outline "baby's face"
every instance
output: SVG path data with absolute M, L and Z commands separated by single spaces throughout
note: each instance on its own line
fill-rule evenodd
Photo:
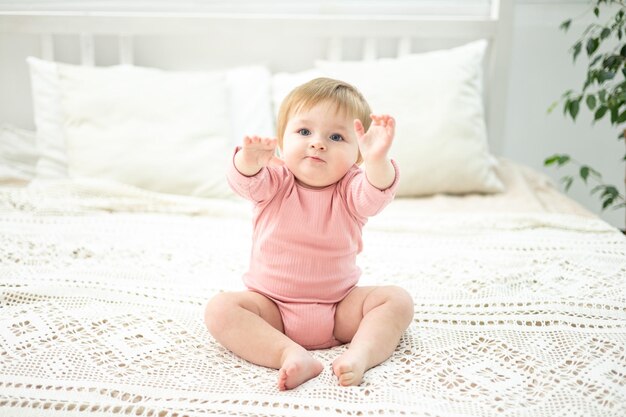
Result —
M 298 113 L 291 116 L 287 123 L 283 138 L 282 156 L 287 166 L 294 175 L 299 183 L 306 187 L 313 188 L 323 188 L 340 180 L 357 161 L 358 153 L 358 146 L 353 119 L 343 112 L 337 112 L 334 103 L 322 102 L 307 110 L 302 110 Z

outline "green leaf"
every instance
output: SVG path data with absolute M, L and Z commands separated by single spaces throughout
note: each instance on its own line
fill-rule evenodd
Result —
M 606 38 L 611 34 L 611 30 L 610 29 L 605 27 L 602 31 L 600 36 L 602 40 Z
M 569 19 L 564 21 L 560 24 L 559 28 L 565 31 L 567 31 L 571 25 L 572 19 Z
M 593 111 L 596 105 L 596 99 L 594 95 L 590 94 L 591 95 L 588 95 L 586 99 L 586 103 L 590 111 Z
M 611 55 L 604 60 L 602 66 L 605 68 L 617 69 L 616 66 L 618 67 L 621 59 L 620 56 L 616 55 Z
M 614 78 L 615 74 L 614 72 L 609 71 L 605 70 L 601 70 L 598 74 L 598 83 L 604 83 L 604 82 L 613 78 Z
M 596 17 L 599 17 L 599 8 L 597 7 L 594 8 L 594 13 Z
M 590 174 L 598 179 L 602 177 L 600 173 L 591 167 L 584 165 L 580 167 L 580 169 L 579 173 L 581 177 L 585 182 L 586 183 L 589 176 Z
M 617 72 L 619 69 L 626 61 L 625 57 L 622 56 L 618 54 L 613 54 L 605 53 L 604 56 L 607 57 L 606 60 L 607 61 L 605 67 L 613 72 Z
M 609 207 L 610 207 L 611 203 L 612 205 L 615 199 L 611 197 L 609 197 L 604 201 L 602 206 L 602 210 L 604 210 Z
M 603 105 L 598 108 L 594 115 L 594 121 L 601 119 L 606 113 L 608 109 L 608 107 Z
M 589 168 L 589 172 L 590 174 L 598 179 L 601 179 L 602 177 L 602 176 L 599 172 L 594 169 L 590 167 L 587 168 Z
M 582 42 L 580 41 L 574 45 L 573 56 L 573 61 L 575 62 L 577 57 L 580 53 L 582 48 Z
M 549 114 L 558 106 L 559 102 L 560 101 L 554 101 L 549 107 L 547 110 L 548 115 Z
M 620 53 L 620 54 L 622 57 L 626 57 L 626 44 L 621 48 Z
M 571 159 L 569 155 L 565 154 L 560 154 L 562 155 L 558 155 L 557 162 L 559 166 L 561 166 L 569 162 L 570 160 Z
M 617 190 L 614 186 L 605 186 L 605 190 L 600 197 L 604 200 L 602 208 L 604 210 L 615 202 L 615 200 L 621 198 Z
M 601 102 L 604 103 L 606 100 L 606 91 L 607 90 L 603 89 L 598 92 L 598 96 Z
M 616 198 L 619 194 L 619 192 L 616 187 L 611 185 L 607 185 L 605 188 L 605 193 L 604 191 L 603 196 L 605 195 L 609 195 L 614 198 Z
M 587 183 L 587 179 L 589 175 L 589 167 L 585 166 L 582 166 L 580 169 L 580 175 L 584 182 Z
M 554 154 L 544 160 L 544 166 L 547 166 L 552 165 L 556 163 L 559 167 L 569 162 L 571 158 L 570 157 L 569 155 L 565 154 Z
M 559 155 L 554 155 L 550 157 L 549 157 L 544 160 L 544 166 L 549 166 L 555 164 L 559 157 Z M 625 157 L 626 159 L 626 154 Z
M 596 38 L 589 38 L 587 42 L 586 47 L 587 55 L 590 56 L 598 49 L 599 43 L 598 39 Z
M 573 120 L 576 120 L 576 118 L 579 112 L 579 107 L 580 99 L 576 99 L 578 100 L 572 100 L 569 105 L 569 112 Z
M 626 122 L 626 110 L 624 110 L 617 118 L 617 123 L 622 123 Z
M 603 56 L 602 55 L 598 55 L 590 62 L 589 66 L 590 68 L 594 66 Z
M 617 106 L 612 106 L 614 107 L 610 107 L 611 114 L 610 121 L 611 119 L 611 124 L 615 124 L 617 123 L 618 115 L 618 110 Z
M 570 188 L 574 180 L 574 178 L 570 176 L 566 176 L 561 179 L 561 181 L 565 184 L 564 189 L 565 187 L 565 191 L 569 191 Z

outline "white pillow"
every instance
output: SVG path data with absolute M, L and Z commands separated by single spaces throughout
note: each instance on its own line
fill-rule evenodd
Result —
M 36 143 L 35 132 L 30 131 L 18 128 L 4 123 L 0 128 L 0 182 L 18 180 L 29 181 L 33 179 L 35 175 L 35 167 L 39 154 L 36 147 Z
M 31 85 L 36 132 L 37 146 L 40 156 L 36 166 L 36 177 L 48 179 L 67 177 L 67 159 L 64 132 L 62 124 L 61 91 L 59 82 L 58 67 L 57 63 L 41 60 L 30 56 L 27 60 L 30 69 Z
M 122 182 L 155 191 L 207 197 L 222 197 L 230 194 L 223 175 L 230 149 L 226 78 L 223 73 L 168 73 L 160 70 L 125 66 L 98 68 L 58 65 L 61 90 L 62 117 L 67 154 L 68 173 L 71 178 L 98 178 Z
M 497 160 L 489 153 L 484 115 L 482 83 L 482 67 L 487 41 L 481 40 L 450 49 L 410 55 L 395 59 L 382 59 L 373 61 L 347 62 L 317 61 L 315 67 L 327 76 L 349 82 L 358 88 L 368 101 L 374 113 L 387 113 L 393 115 L 397 122 L 396 136 L 391 154 L 399 163 L 401 173 L 397 196 L 417 196 L 438 193 L 450 193 L 457 194 L 474 192 L 487 193 L 504 191 L 504 186 L 494 171 Z
M 241 142 L 242 135 L 253 133 L 264 135 L 273 135 L 273 119 L 271 111 L 269 70 L 262 66 L 241 67 L 225 71 L 201 72 L 172 72 L 131 66 L 95 67 L 81 67 L 51 62 L 29 57 L 38 145 L 41 157 L 37 165 L 37 177 L 43 179 L 68 177 L 68 165 L 72 176 L 93 176 L 121 181 L 158 191 L 213 197 L 232 195 L 224 180 L 223 161 L 230 156 L 232 146 Z M 160 142 L 161 156 L 167 156 L 167 164 L 160 166 L 153 142 L 148 141 L 148 132 L 168 137 Z M 130 122 L 121 125 L 116 121 L 126 117 Z M 75 123 L 76 118 L 85 118 L 89 123 Z M 145 169 L 158 167 L 157 174 Z M 103 146 L 106 153 L 97 156 Z M 150 143 L 149 152 L 143 147 Z M 205 140 L 208 133 L 213 140 Z M 72 159 L 68 161 L 68 149 Z

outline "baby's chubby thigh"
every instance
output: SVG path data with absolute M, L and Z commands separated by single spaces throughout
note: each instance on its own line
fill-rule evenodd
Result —
M 323 349 L 336 346 L 342 343 L 334 338 L 335 313 L 336 307 L 336 303 L 309 303 L 277 302 L 282 317 L 284 329 L 284 333 L 291 339 L 308 350 Z

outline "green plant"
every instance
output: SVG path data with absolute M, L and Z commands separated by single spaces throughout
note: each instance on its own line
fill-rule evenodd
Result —
M 568 90 L 548 109 L 549 113 L 562 101 L 564 114 L 575 121 L 581 109 L 586 109 L 592 113 L 594 123 L 606 117 L 610 119 L 611 125 L 616 127 L 618 140 L 626 141 L 626 16 L 626 0 L 593 0 L 586 14 L 592 11 L 596 19 L 587 26 L 580 37 L 570 48 L 574 63 L 582 51 L 586 52 L 588 63 L 586 77 L 580 91 Z M 604 210 L 610 207 L 616 209 L 626 207 L 625 195 L 614 185 L 605 183 L 599 171 L 565 154 L 555 154 L 545 159 L 544 166 L 553 165 L 559 167 L 566 165 L 573 165 L 575 171 L 585 184 L 589 185 L 588 180 L 592 180 L 596 184 L 591 190 L 591 194 L 598 194 Z M 566 192 L 570 188 L 575 179 L 575 174 L 562 177 Z M 561 23 L 560 28 L 567 32 L 573 20 L 568 19 Z M 598 22 L 608 13 L 609 17 L 604 24 Z M 626 161 L 626 154 L 622 157 L 622 162 Z

